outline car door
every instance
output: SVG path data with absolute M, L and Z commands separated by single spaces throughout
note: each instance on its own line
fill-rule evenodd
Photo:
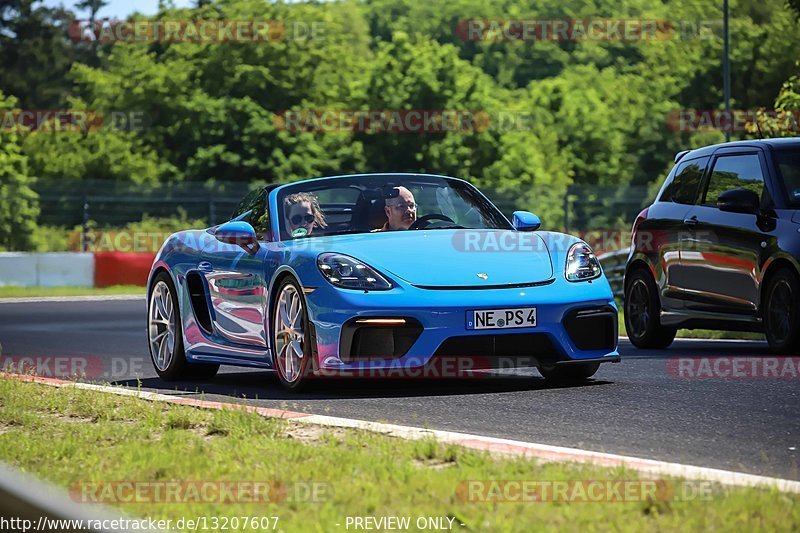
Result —
M 662 307 L 666 310 L 676 310 L 684 307 L 684 290 L 686 273 L 681 270 L 680 255 L 680 244 L 690 230 L 684 221 L 696 202 L 700 185 L 709 157 L 702 157 L 679 162 L 666 182 L 656 201 L 648 210 L 646 219 L 637 227 L 636 242 L 637 250 L 642 250 L 652 257 L 659 279 L 656 280 L 660 290 Z
M 765 186 L 766 162 L 763 152 L 757 148 L 740 148 L 716 153 L 706 180 L 701 201 L 689 213 L 687 222 L 692 228 L 690 236 L 681 242 L 681 269 L 685 273 L 687 309 L 700 311 L 754 315 L 758 306 L 758 284 L 764 251 L 774 238 L 775 218 L 763 209 L 758 214 L 723 211 L 716 206 L 720 193 L 737 188 L 754 190 L 760 196 L 762 209 L 768 205 L 770 196 Z
M 198 268 L 204 275 L 214 311 L 213 322 L 215 333 L 232 343 L 262 348 L 267 346 L 265 327 L 266 292 L 268 284 L 265 269 L 265 258 L 268 252 L 266 244 L 270 239 L 270 232 L 266 190 L 247 196 L 238 210 L 235 219 L 248 222 L 255 228 L 259 246 L 255 249 L 248 249 L 238 244 L 227 244 L 214 239 L 205 246 Z

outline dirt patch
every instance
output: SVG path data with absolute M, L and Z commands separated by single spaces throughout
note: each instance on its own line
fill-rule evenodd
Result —
M 20 426 L 21 425 L 13 421 L 8 421 L 10 422 L 0 422 L 0 434 L 2 434 L 11 430 L 16 427 Z
M 325 437 L 332 437 L 336 439 L 344 439 L 347 434 L 346 430 L 342 428 L 331 428 L 308 424 L 293 424 L 286 429 L 283 434 L 286 438 L 294 439 L 307 444 L 313 444 L 319 442 Z
M 442 459 L 429 459 L 423 460 L 417 459 L 413 461 L 416 467 L 429 469 L 440 470 L 455 466 L 457 464 L 456 461 L 450 461 Z
M 45 413 L 45 415 L 57 420 L 67 422 L 73 423 L 78 422 L 83 422 L 96 423 L 98 419 L 97 417 L 88 417 L 77 415 L 72 414 L 68 415 L 63 413 Z

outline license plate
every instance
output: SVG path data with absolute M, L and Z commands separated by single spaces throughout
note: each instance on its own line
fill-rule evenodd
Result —
M 477 330 L 486 329 L 502 329 L 532 327 L 536 327 L 536 307 L 528 308 L 497 309 L 489 310 L 476 310 L 467 312 L 467 329 L 473 329 Z

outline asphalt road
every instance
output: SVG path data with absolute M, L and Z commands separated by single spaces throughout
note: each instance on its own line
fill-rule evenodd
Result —
M 92 369 L 101 368 L 97 379 L 135 387 L 139 378 L 144 389 L 192 396 L 204 393 L 206 399 L 246 401 L 253 404 L 322 414 L 427 427 L 587 449 L 800 480 L 800 379 L 750 378 L 678 378 L 673 371 L 676 357 L 697 359 L 716 356 L 769 358 L 766 342 L 677 340 L 669 350 L 636 350 L 626 340 L 621 341 L 622 364 L 604 364 L 592 382 L 576 387 L 549 387 L 534 369 L 491 379 L 431 380 L 335 380 L 319 385 L 311 392 L 299 394 L 284 393 L 272 372 L 224 367 L 216 378 L 207 382 L 168 384 L 157 378 L 149 358 L 144 331 L 145 305 L 144 301 L 0 303 L 0 341 L 3 359 L 24 356 L 49 361 L 84 358 Z

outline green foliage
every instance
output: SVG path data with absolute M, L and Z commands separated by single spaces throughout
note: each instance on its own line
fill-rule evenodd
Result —
M 756 123 L 748 124 L 748 131 L 753 134 L 763 135 L 767 137 L 794 137 L 800 135 L 800 75 L 796 75 L 790 77 L 783 85 L 775 101 L 774 114 L 761 111 L 757 114 Z M 799 61 L 796 67 L 800 67 Z
M 61 8 L 50 8 L 42 6 L 40 0 L 11 0 L 0 2 L 0 91 L 17 97 L 21 107 L 29 109 L 52 109 L 62 105 L 71 85 L 66 75 L 74 61 L 86 58 L 84 50 L 71 46 L 66 38 L 65 29 L 72 17 L 71 13 Z
M 88 133 L 75 132 L 69 133 L 30 133 L 26 135 L 22 144 L 24 151 L 28 156 L 31 173 L 44 180 L 63 180 L 78 181 L 86 179 L 102 179 L 116 181 L 131 182 L 139 184 L 157 183 L 163 172 L 163 165 L 154 152 L 132 133 L 128 132 L 109 131 Z
M 36 227 L 36 218 L 39 212 L 36 193 L 30 188 L 31 178 L 28 173 L 28 159 L 22 152 L 18 133 L 0 130 L 0 249 L 21 250 L 28 249 L 31 245 L 31 236 Z M 0 91 L 0 114 L 15 107 L 14 97 L 6 97 Z
M 144 127 L 63 134 L 29 134 L 17 142 L 28 161 L 28 173 L 43 180 L 103 180 L 147 185 L 165 182 L 286 182 L 324 175 L 379 171 L 431 172 L 454 175 L 475 182 L 506 211 L 523 207 L 539 213 L 548 228 L 562 225 L 565 191 L 582 187 L 586 192 L 575 196 L 598 207 L 578 223 L 596 228 L 631 224 L 616 207 L 627 189 L 655 190 L 670 167 L 674 152 L 723 140 L 722 131 L 677 132 L 667 118 L 680 109 L 714 110 L 722 108 L 722 6 L 713 0 L 678 0 L 666 3 L 638 0 L 578 2 L 561 0 L 420 2 L 412 0 L 266 3 L 259 0 L 201 1 L 184 10 L 162 2 L 157 19 L 279 20 L 285 31 L 282 37 L 260 42 L 69 43 L 64 24 L 73 14 L 29 0 L 0 3 L 0 87 L 22 99 L 21 107 L 89 109 L 108 116 L 117 111 L 145 116 Z M 800 110 L 800 83 L 797 68 L 800 32 L 796 3 L 783 0 L 731 0 L 732 108 Z M 656 40 L 471 40 L 457 29 L 469 19 L 638 19 L 662 21 Z M 291 131 L 280 118 L 288 111 L 311 113 L 330 110 L 458 110 L 486 118 L 482 128 L 417 134 L 364 131 Z M 784 135 L 796 134 L 779 121 L 763 125 Z M 104 1 L 86 0 L 80 4 L 96 15 Z M 516 118 L 504 125 L 503 116 Z
M 66 227 L 43 225 L 37 225 L 31 236 L 30 251 L 39 252 L 57 252 L 68 251 L 70 248 L 70 239 L 71 235 L 78 235 L 81 228 L 76 228 L 70 229 Z
M 172 233 L 189 229 L 202 229 L 208 226 L 207 221 L 202 219 L 189 219 L 185 210 L 178 206 L 176 215 L 172 217 L 153 217 L 145 215 L 141 221 L 127 224 L 123 229 L 128 231 L 145 233 L 152 232 Z

